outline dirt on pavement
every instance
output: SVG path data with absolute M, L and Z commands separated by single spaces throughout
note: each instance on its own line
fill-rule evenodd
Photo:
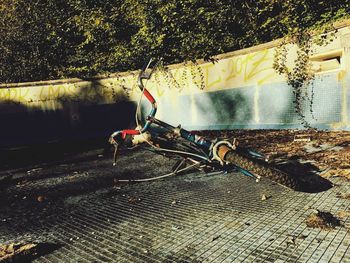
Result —
M 336 176 L 341 176 L 350 179 L 350 131 L 329 131 L 307 130 L 234 130 L 232 131 L 213 131 L 201 132 L 201 134 L 206 135 L 212 138 L 218 137 L 232 140 L 236 138 L 241 146 L 247 147 L 255 150 L 267 156 L 269 160 L 288 159 L 296 159 L 308 162 L 317 167 L 320 172 L 320 175 L 326 178 Z

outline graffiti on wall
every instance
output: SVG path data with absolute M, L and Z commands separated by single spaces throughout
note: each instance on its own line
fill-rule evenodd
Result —
M 170 69 L 166 68 L 157 71 L 149 82 L 147 86 L 156 97 L 163 97 L 169 92 L 175 92 L 183 95 L 253 85 L 261 85 L 276 78 L 276 74 L 272 68 L 273 60 L 273 49 L 268 49 L 249 54 L 231 57 L 219 60 L 214 63 L 207 63 L 199 64 L 187 63 L 182 66 Z M 140 91 L 137 86 L 137 73 L 132 72 L 130 74 L 108 78 L 96 81 L 82 81 L 77 83 L 55 84 L 42 86 L 7 88 L 0 88 L 0 101 L 8 103 L 13 102 L 31 105 L 38 105 L 50 103 L 62 104 L 62 102 L 66 101 L 88 103 L 112 103 L 120 100 L 124 97 L 133 100 L 139 99 Z
M 153 81 L 151 86 L 159 97 L 160 96 L 164 95 L 164 87 L 177 90 L 180 93 L 184 93 L 185 94 L 220 90 L 224 89 L 242 87 L 254 85 L 262 85 L 272 81 L 277 81 L 282 78 L 276 74 L 273 68 L 273 63 L 274 49 L 267 49 L 261 51 L 245 55 L 237 56 L 219 60 L 214 63 L 206 63 L 198 65 L 194 64 L 188 65 L 186 66 L 164 71 L 159 76 L 155 77 L 156 81 Z
M 202 67 L 204 74 L 205 90 L 207 91 L 218 90 L 227 88 L 242 87 L 256 84 L 261 85 L 270 80 L 276 75 L 272 67 L 273 61 L 273 55 L 271 50 L 265 50 L 242 56 L 234 57 L 219 61 L 215 64 L 211 63 L 204 64 Z
M 44 108 L 56 106 L 59 108 L 66 102 L 79 102 L 87 104 L 92 104 L 111 103 L 126 100 L 129 95 L 130 97 L 130 91 L 135 90 L 126 79 L 119 79 L 116 81 L 113 79 L 104 79 L 106 80 L 87 82 L 87 81 L 71 84 L 66 84 L 38 86 L 34 86 L 10 88 L 0 88 L 0 103 L 6 104 L 17 103 L 23 104 L 29 107 L 34 106 L 41 106 Z
M 8 101 L 22 102 L 24 103 L 28 101 L 29 90 L 28 88 L 24 89 L 19 89 L 21 88 L 16 89 L 14 88 L 10 89 L 10 88 L 8 89 L 0 89 L 0 101 Z

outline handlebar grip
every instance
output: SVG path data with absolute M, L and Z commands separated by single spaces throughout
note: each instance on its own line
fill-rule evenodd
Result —
M 149 61 L 144 64 L 142 68 L 142 72 L 145 72 L 149 67 L 153 60 L 153 58 L 150 58 Z
M 140 76 L 143 79 L 150 79 L 150 78 L 152 75 L 154 71 L 158 66 L 158 65 L 162 60 L 162 58 L 161 58 L 158 60 L 157 61 L 150 70 L 150 72 L 147 72 L 147 71 L 152 63 L 154 59 L 153 58 L 149 58 L 151 59 L 147 62 L 149 63 L 145 63 L 141 71 Z

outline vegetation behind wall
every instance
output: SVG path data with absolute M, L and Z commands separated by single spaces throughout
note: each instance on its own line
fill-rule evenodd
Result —
M 2 0 L 0 4 L 0 83 L 19 82 L 72 77 L 89 77 L 97 74 L 130 70 L 139 68 L 148 56 L 163 56 L 166 63 L 174 63 L 204 58 L 209 61 L 212 56 L 262 43 L 285 36 L 298 35 L 309 30 L 322 29 L 331 22 L 348 17 L 350 10 L 350 2 L 341 0 L 326 1 L 316 0 L 251 0 L 239 1 L 207 0 L 29 0 Z

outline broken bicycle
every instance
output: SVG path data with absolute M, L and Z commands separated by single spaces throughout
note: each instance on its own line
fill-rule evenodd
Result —
M 267 178 L 275 182 L 296 190 L 300 190 L 300 182 L 294 177 L 279 169 L 272 163 L 268 161 L 263 155 L 252 150 L 239 146 L 236 140 L 232 142 L 218 139 L 212 140 L 183 129 L 180 125 L 176 127 L 160 120 L 155 117 L 157 110 L 157 104 L 155 99 L 145 86 L 144 80 L 149 80 L 159 64 L 160 60 L 157 61 L 151 60 L 143 66 L 138 76 L 138 86 L 141 91 L 141 96 L 136 113 L 136 123 L 138 128 L 122 130 L 114 132 L 110 137 L 109 142 L 114 145 L 115 149 L 114 154 L 114 165 L 115 165 L 118 152 L 120 146 L 135 146 L 142 141 L 148 143 L 153 150 L 158 153 L 176 155 L 182 158 L 168 175 L 176 174 L 194 167 L 207 171 L 230 171 L 234 170 L 239 172 L 258 181 L 263 177 Z M 142 96 L 146 97 L 152 107 L 150 112 L 146 118 L 145 124 L 141 127 L 138 115 Z M 150 131 L 151 126 L 161 128 L 152 133 Z M 126 181 L 146 181 L 144 180 L 123 180 Z M 167 177 L 165 176 L 156 177 L 158 178 Z

